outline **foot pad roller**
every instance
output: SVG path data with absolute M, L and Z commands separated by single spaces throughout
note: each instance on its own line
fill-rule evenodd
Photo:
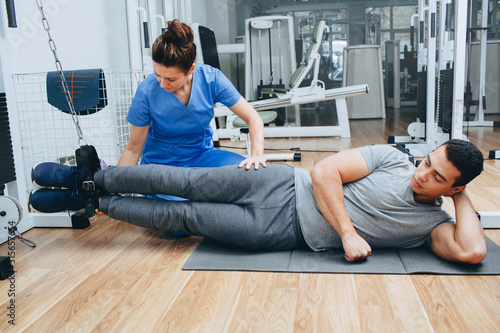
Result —
M 4 256 L 0 257 L 0 280 L 4 280 L 13 275 L 14 274 L 14 270 L 11 262 L 10 257 L 7 257 Z

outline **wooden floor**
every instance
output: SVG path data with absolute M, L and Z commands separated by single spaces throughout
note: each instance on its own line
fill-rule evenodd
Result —
M 144 229 L 107 218 L 101 217 L 86 230 L 58 229 L 33 229 L 23 236 L 36 242 L 37 248 L 31 249 L 16 241 L 15 290 L 16 327 L 9 324 L 8 312 L 10 280 L 0 281 L 0 332 L 286 332 L 498 332 L 500 328 L 500 276 L 380 275 L 346 274 L 304 274 L 241 272 L 193 272 L 180 270 L 183 264 L 199 242 L 199 238 L 174 239 L 166 232 Z M 389 110 L 386 119 L 351 121 L 352 138 L 348 139 L 319 138 L 266 140 L 266 147 L 281 148 L 299 147 L 303 150 L 335 151 L 375 143 L 386 143 L 387 135 L 406 135 L 406 125 L 415 118 L 411 111 L 403 109 L 399 111 Z M 468 187 L 477 210 L 500 211 L 500 160 L 487 160 L 485 164 L 485 172 Z M 490 149 L 500 149 L 500 128 L 470 128 L 469 138 L 487 154 Z M 293 165 L 308 169 L 331 152 L 302 152 L 302 161 Z M 500 230 L 490 230 L 486 234 L 500 245 Z M 8 248 L 5 244 L 0 247 L 0 255 L 7 255 Z M 500 120 L 499 115 L 492 115 L 488 120 Z M 228 140 L 225 145 L 236 145 Z

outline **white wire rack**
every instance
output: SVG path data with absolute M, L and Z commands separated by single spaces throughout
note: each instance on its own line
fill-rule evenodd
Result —
M 79 147 L 78 136 L 71 115 L 63 112 L 55 108 L 47 102 L 46 73 L 13 74 L 15 97 L 17 106 L 21 136 L 21 143 L 28 189 L 32 187 L 30 174 L 32 165 L 41 161 L 51 161 L 75 166 L 75 150 Z M 130 133 L 130 126 L 125 119 L 137 86 L 145 77 L 145 73 L 139 71 L 119 70 L 104 70 L 104 78 L 106 82 L 108 105 L 100 111 L 90 115 L 83 115 L 78 117 L 85 141 L 80 143 L 95 146 L 101 159 L 108 165 L 116 164 L 128 141 Z

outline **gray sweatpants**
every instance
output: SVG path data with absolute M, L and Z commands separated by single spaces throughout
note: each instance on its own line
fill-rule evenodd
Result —
M 155 228 L 173 231 L 183 231 L 191 235 L 206 237 L 228 244 L 250 249 L 291 249 L 305 246 L 296 213 L 294 168 L 284 164 L 273 164 L 263 168 L 246 170 L 233 165 L 214 168 L 184 168 L 161 165 L 145 165 L 118 167 L 111 167 L 94 175 L 96 186 L 110 193 L 166 194 L 186 198 L 191 201 L 178 201 L 158 200 L 149 198 L 112 195 L 103 195 L 98 209 L 113 218 L 148 228 Z

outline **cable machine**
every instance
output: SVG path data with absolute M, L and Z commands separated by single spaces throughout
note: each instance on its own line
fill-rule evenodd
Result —
M 174 18 L 178 18 L 182 21 L 192 21 L 186 16 L 189 11 L 190 1 L 170 0 L 127 0 L 126 4 L 127 8 L 127 13 L 130 67 L 131 70 L 140 70 L 148 72 L 153 72 L 152 64 L 151 47 L 155 40 L 163 31 L 166 27 L 166 22 Z
M 498 80 L 498 77 L 494 71 L 499 69 L 498 58 L 495 58 L 500 50 L 500 41 L 494 41 L 488 42 L 488 38 L 487 34 L 488 26 L 489 0 L 485 0 L 481 1 L 481 27 L 477 28 L 473 28 L 472 14 L 474 6 L 474 1 L 470 0 L 469 26 L 467 56 L 467 74 L 465 98 L 465 103 L 466 127 L 500 127 L 500 121 L 486 121 L 484 117 L 487 106 L 496 105 L 498 106 L 500 101 L 499 96 L 500 88 L 497 92 L 494 87 L 499 87 L 498 81 L 494 84 L 488 84 L 486 71 L 487 63 L 490 68 L 490 75 Z M 490 150 L 489 158 L 494 159 L 500 159 L 500 149 Z M 488 49 L 489 47 L 492 52 L 491 60 L 493 58 L 492 64 L 488 64 Z M 474 119 L 471 117 L 471 106 L 476 106 Z M 472 58 L 479 59 L 479 66 L 472 63 Z M 479 42 L 474 41 L 472 36 L 479 36 Z M 473 99 L 475 94 L 477 99 Z
M 308 137 L 333 136 L 350 137 L 350 132 L 345 98 L 368 93 L 368 86 L 364 84 L 355 86 L 333 89 L 325 89 L 324 82 L 318 79 L 321 56 L 319 52 L 319 48 L 328 28 L 323 20 L 316 22 L 311 42 L 302 65 L 296 68 L 296 64 L 292 17 L 282 16 L 264 16 L 245 20 L 246 34 L 244 50 L 245 54 L 245 97 L 257 111 L 280 108 L 332 99 L 336 99 L 336 108 L 339 126 L 301 126 L 298 120 L 300 116 L 300 111 L 297 107 L 295 119 L 297 126 L 284 126 L 264 127 L 264 137 Z M 238 135 L 239 129 L 233 128 L 231 124 L 233 120 L 227 116 L 226 128 L 218 130 L 218 138 L 230 138 Z M 302 86 L 301 83 L 310 70 L 312 78 L 310 86 Z M 258 93 L 265 91 L 275 96 L 270 99 L 258 99 Z M 276 36 L 282 42 L 271 44 L 266 42 L 269 36 Z M 218 116 L 232 115 L 228 112 L 215 110 Z M 289 89 L 274 88 L 273 86 L 281 86 L 285 81 L 288 85 Z M 277 72 L 279 76 L 276 80 L 274 76 Z
M 467 139 L 463 134 L 465 75 L 467 11 L 467 2 L 444 0 L 429 0 L 426 6 L 424 0 L 419 0 L 418 59 L 418 72 L 417 122 L 411 123 L 408 127 L 409 137 L 389 137 L 389 143 L 411 142 L 403 145 L 414 157 L 425 157 L 440 145 L 450 139 Z M 484 228 L 500 228 L 500 212 L 490 211 L 492 212 L 477 212 Z M 440 5 L 439 18 L 437 16 L 437 3 Z M 427 39 L 423 39 L 425 30 L 427 34 Z M 438 104 L 435 103 L 436 93 L 438 97 Z M 439 40 L 436 39 L 439 31 Z
M 464 65 L 467 15 L 467 4 L 459 1 L 443 0 L 429 0 L 427 4 L 425 0 L 419 0 L 418 20 L 417 67 L 417 121 L 412 123 L 408 127 L 408 136 L 389 137 L 389 143 L 408 143 L 404 145 L 414 157 L 424 157 L 450 138 L 463 138 L 462 130 L 463 122 L 465 65 Z M 437 10 L 439 4 L 439 17 Z

